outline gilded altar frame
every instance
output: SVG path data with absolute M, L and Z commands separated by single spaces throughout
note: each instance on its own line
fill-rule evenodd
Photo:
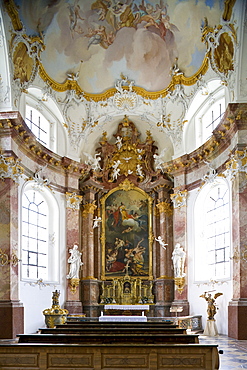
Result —
M 102 246 L 102 265 L 101 280 L 110 280 L 127 276 L 148 280 L 152 280 L 152 247 L 154 239 L 152 229 L 152 209 L 153 199 L 144 191 L 136 186 L 126 178 L 120 185 L 112 189 L 105 195 L 101 198 L 102 222 L 101 244 Z

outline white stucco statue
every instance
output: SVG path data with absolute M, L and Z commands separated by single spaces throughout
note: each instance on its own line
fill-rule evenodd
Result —
M 174 270 L 174 276 L 177 277 L 184 277 L 185 275 L 184 270 L 184 266 L 186 254 L 183 248 L 180 244 L 181 243 L 176 243 L 172 254 L 172 258 Z
M 79 279 L 79 272 L 80 268 L 83 264 L 82 260 L 81 262 L 81 257 L 82 253 L 78 250 L 78 245 L 75 244 L 72 249 L 69 250 L 70 256 L 68 259 L 68 263 L 70 264 L 70 269 L 69 273 L 66 277 L 68 278 L 66 279 Z

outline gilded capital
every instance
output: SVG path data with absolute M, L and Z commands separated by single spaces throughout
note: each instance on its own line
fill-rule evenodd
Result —
M 88 214 L 94 214 L 94 212 L 97 207 L 95 204 L 95 201 L 92 202 L 94 203 L 87 203 L 83 205 L 82 217 L 84 218 L 87 217 Z
M 164 213 L 168 215 L 172 215 L 173 211 L 173 210 L 171 206 L 172 205 L 166 202 L 159 202 L 156 206 L 160 214 L 163 213 Z

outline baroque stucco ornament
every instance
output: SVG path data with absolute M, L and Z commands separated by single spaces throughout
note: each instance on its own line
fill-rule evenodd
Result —
M 70 208 L 74 210 L 79 210 L 80 208 L 80 206 L 83 196 L 81 196 L 75 193 L 76 192 L 72 193 L 66 192 L 66 200 L 67 208 Z
M 19 177 L 23 174 L 24 170 L 23 169 L 20 165 L 20 160 L 16 159 L 13 157 L 5 157 L 4 155 L 0 154 L 0 179 L 10 178 L 17 183 L 19 183 Z
M 174 208 L 180 208 L 186 205 L 186 201 L 188 193 L 186 189 L 182 191 L 180 190 L 179 190 L 173 194 L 171 194 L 171 199 L 173 203 Z

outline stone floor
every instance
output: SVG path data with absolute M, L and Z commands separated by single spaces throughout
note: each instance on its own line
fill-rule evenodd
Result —
M 220 354 L 220 370 L 224 370 L 247 369 L 247 340 L 237 340 L 230 338 L 226 336 L 220 335 L 216 337 L 212 337 L 201 335 L 199 337 L 199 342 L 202 343 L 214 344 L 218 344 L 218 349 L 223 351 L 223 354 Z

